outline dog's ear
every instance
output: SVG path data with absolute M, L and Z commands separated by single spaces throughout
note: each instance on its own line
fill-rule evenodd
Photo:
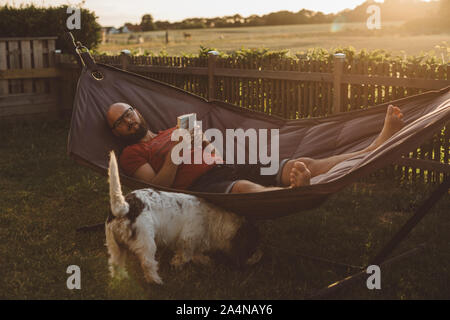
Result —
M 260 235 L 259 231 L 253 221 L 245 220 L 241 226 L 237 231 L 235 237 L 232 239 L 231 244 L 230 257 L 234 265 L 240 268 L 244 267 L 246 265 L 252 265 L 256 263 L 260 260 L 262 256 L 262 252 L 259 248 L 260 239 Z

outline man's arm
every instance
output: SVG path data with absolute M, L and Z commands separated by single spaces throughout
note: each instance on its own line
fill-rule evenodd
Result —
M 171 187 L 174 181 L 178 167 L 178 165 L 174 164 L 171 160 L 171 150 L 166 157 L 163 165 L 159 172 L 156 174 L 154 170 L 148 162 L 137 169 L 133 176 L 138 179 L 146 181 L 153 184 L 162 186 L 167 187 Z
M 196 138 L 196 134 L 197 134 L 199 139 L 201 139 L 202 143 L 202 150 L 204 150 L 207 146 L 212 145 L 211 154 L 219 158 L 222 158 L 222 155 L 220 153 L 211 142 L 207 138 L 204 133 L 205 132 L 200 131 L 198 127 L 197 127 L 190 130 L 191 139 L 191 143 L 194 147 L 194 139 Z

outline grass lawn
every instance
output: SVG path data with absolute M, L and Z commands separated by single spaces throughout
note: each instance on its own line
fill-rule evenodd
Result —
M 111 281 L 108 274 L 104 231 L 78 233 L 74 230 L 80 226 L 105 221 L 108 211 L 108 186 L 106 178 L 78 165 L 66 155 L 66 144 L 69 124 L 66 120 L 28 124 L 0 124 L 0 299 L 303 299 L 311 292 L 345 276 L 350 270 L 317 262 L 301 257 L 298 253 L 321 256 L 351 264 L 364 265 L 412 213 L 432 189 L 421 185 L 410 185 L 384 179 L 371 177 L 357 183 L 332 196 L 324 205 L 317 209 L 274 220 L 260 221 L 259 226 L 262 231 L 264 255 L 260 263 L 250 269 L 238 270 L 222 264 L 209 268 L 189 265 L 179 272 L 169 268 L 170 251 L 163 249 L 159 251 L 161 276 L 165 282 L 164 286 L 147 285 L 143 282 L 142 274 L 135 260 L 130 260 L 129 267 L 131 276 L 129 280 Z M 336 297 L 346 299 L 450 299 L 450 221 L 449 217 L 450 197 L 445 196 L 400 247 L 399 252 L 429 240 L 427 251 L 402 260 L 382 269 L 381 280 L 382 289 L 370 291 L 365 286 L 365 281 L 345 289 Z M 66 267 L 77 264 L 81 269 L 81 290 L 67 290 L 66 285 Z

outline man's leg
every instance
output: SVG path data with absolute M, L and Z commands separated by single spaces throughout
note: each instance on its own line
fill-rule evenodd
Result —
M 284 189 L 286 188 L 278 187 L 266 187 L 255 183 L 248 180 L 238 180 L 233 186 L 231 190 L 230 189 L 230 193 L 249 193 L 262 192 Z
M 302 186 L 309 185 L 311 174 L 306 165 L 300 162 L 296 162 L 290 173 L 290 182 L 289 186 L 285 187 L 266 187 L 247 180 L 239 180 L 235 183 L 230 191 L 232 193 L 250 193 L 271 191 Z
M 287 187 L 266 187 L 247 180 L 240 180 L 235 183 L 230 192 L 233 193 L 247 193 L 271 191 L 294 187 L 309 185 L 310 178 L 329 171 L 333 167 L 337 164 L 350 158 L 376 149 L 383 143 L 404 126 L 403 119 L 403 115 L 398 107 L 389 105 L 387 111 L 383 128 L 379 135 L 371 145 L 364 149 L 356 152 L 333 156 L 325 159 L 300 158 L 288 161 L 282 169 L 281 183 Z
M 350 153 L 333 156 L 322 159 L 315 159 L 304 157 L 296 159 L 290 160 L 284 165 L 281 178 L 281 181 L 284 186 L 292 186 L 293 182 L 293 177 L 292 172 L 295 176 L 304 164 L 310 172 L 310 176 L 313 177 L 327 172 L 337 164 L 350 158 L 376 149 L 404 126 L 403 119 L 402 121 L 403 115 L 398 107 L 389 105 L 387 111 L 383 128 L 379 135 L 371 145 L 362 150 Z

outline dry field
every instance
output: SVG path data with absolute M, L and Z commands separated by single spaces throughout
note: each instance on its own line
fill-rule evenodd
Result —
M 272 50 L 289 49 L 291 54 L 318 47 L 328 49 L 344 46 L 352 46 L 358 50 L 363 49 L 385 49 L 397 54 L 416 55 L 420 53 L 435 50 L 435 46 L 445 41 L 450 43 L 450 34 L 420 35 L 407 35 L 389 31 L 403 23 L 399 22 L 390 22 L 382 25 L 385 29 L 377 33 L 369 32 L 364 23 L 353 23 L 275 26 L 207 29 L 175 30 L 169 30 L 169 43 L 165 45 L 165 31 L 157 31 L 129 34 L 108 35 L 107 42 L 99 46 L 99 51 L 114 54 L 123 49 L 136 50 L 139 54 L 147 51 L 157 54 L 164 49 L 169 55 L 192 54 L 197 54 L 201 45 L 206 47 L 215 48 L 224 52 L 245 48 L 268 48 Z M 190 33 L 190 38 L 185 37 L 183 33 Z M 140 35 L 143 42 L 138 44 Z

